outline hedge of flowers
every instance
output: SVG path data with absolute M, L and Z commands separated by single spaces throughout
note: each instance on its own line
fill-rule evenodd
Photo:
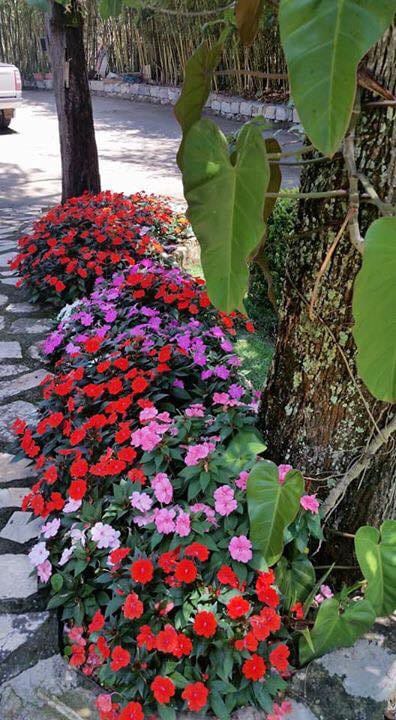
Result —
M 245 489 L 249 471 L 263 447 L 254 429 L 257 398 L 238 374 L 239 360 L 234 352 L 232 338 L 244 317 L 221 315 L 211 307 L 203 285 L 175 267 L 167 267 L 147 257 L 120 272 L 116 270 L 109 282 L 99 279 L 92 294 L 62 311 L 58 327 L 48 338 L 44 348 L 53 361 L 53 373 L 44 382 L 40 421 L 33 431 L 19 420 L 14 425 L 23 454 L 33 460 L 39 477 L 22 505 L 43 518 L 42 536 L 29 555 L 42 583 L 50 583 L 52 596 L 48 607 L 62 607 L 70 662 L 98 680 L 107 691 L 98 697 L 100 720 L 138 720 L 158 714 L 165 720 L 173 719 L 178 708 L 196 712 L 211 709 L 217 718 L 227 718 L 236 707 L 253 704 L 270 713 L 269 719 L 278 720 L 290 709 L 287 702 L 272 704 L 289 672 L 289 651 L 280 612 L 280 597 L 273 572 L 261 566 L 260 556 L 249 539 Z
M 19 271 L 22 284 L 28 284 L 32 301 L 48 302 L 58 308 L 92 291 L 96 278 L 101 277 L 110 278 L 117 268 L 134 264 L 137 259 L 150 254 L 157 255 L 174 247 L 175 240 L 186 225 L 186 220 L 174 213 L 164 200 L 140 193 L 127 197 L 109 192 L 103 192 L 94 196 L 87 193 L 52 209 L 34 224 L 33 232 L 19 239 L 19 253 L 11 264 L 11 268 Z

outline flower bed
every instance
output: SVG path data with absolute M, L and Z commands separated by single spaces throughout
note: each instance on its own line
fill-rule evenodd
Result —
M 111 692 L 98 698 L 101 720 L 136 720 L 155 711 L 168 720 L 178 707 L 196 711 L 209 707 L 221 719 L 241 705 L 256 704 L 270 712 L 273 697 L 285 686 L 281 675 L 287 674 L 289 650 L 281 639 L 280 597 L 274 585 L 274 573 L 260 571 L 260 560 L 249 539 L 245 490 L 249 470 L 263 446 L 253 429 L 255 404 L 250 387 L 238 378 L 238 363 L 231 340 L 241 317 L 219 315 L 210 305 L 202 284 L 175 268 L 166 268 L 145 259 L 124 273 L 114 275 L 111 284 L 100 282 L 92 296 L 70 307 L 46 345 L 56 359 L 55 374 L 44 383 L 41 419 L 33 433 L 18 421 L 16 427 L 24 453 L 35 461 L 40 477 L 23 505 L 44 518 L 43 537 L 30 554 L 42 582 L 52 581 L 51 607 L 63 607 L 63 618 L 68 624 L 68 653 L 72 664 L 95 676 Z
M 115 270 L 135 263 L 137 259 L 151 254 L 158 256 L 166 250 L 171 250 L 179 234 L 186 225 L 186 221 L 175 214 L 165 202 L 159 198 L 138 193 L 129 197 L 108 192 L 103 192 L 95 196 L 86 193 L 52 209 L 35 223 L 32 234 L 19 239 L 19 253 L 9 266 L 19 271 L 23 283 L 29 286 L 32 301 L 49 302 L 57 308 L 91 292 L 97 277 L 111 277 Z

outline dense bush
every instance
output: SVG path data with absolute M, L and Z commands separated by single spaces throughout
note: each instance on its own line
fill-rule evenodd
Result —
M 296 221 L 298 202 L 291 198 L 284 198 L 280 197 L 277 201 L 267 226 L 267 237 L 265 249 L 265 254 L 272 277 L 275 297 L 279 304 L 284 277 L 287 249 L 293 233 Z M 267 282 L 260 268 L 254 262 L 250 268 L 249 289 L 246 301 L 246 307 L 249 315 L 254 322 L 257 331 L 267 336 L 273 334 L 277 320 L 275 310 L 268 297 L 268 287 Z
M 101 282 L 91 297 L 73 305 L 46 346 L 57 358 L 55 373 L 45 381 L 41 418 L 34 432 L 18 421 L 15 427 L 24 453 L 35 461 L 40 477 L 23 504 L 45 519 L 42 539 L 29 554 L 43 582 L 51 579 L 53 597 L 49 606 L 63 606 L 63 617 L 68 623 L 69 661 L 100 680 L 113 693 L 98 699 L 102 719 L 131 720 L 157 710 L 164 719 L 174 717 L 173 708 L 187 707 L 195 712 L 209 706 L 220 719 L 240 705 L 254 703 L 270 711 L 273 698 L 284 685 L 281 675 L 287 674 L 289 649 L 284 645 L 273 572 L 260 572 L 259 556 L 249 540 L 245 490 L 249 470 L 263 446 L 253 430 L 255 401 L 248 386 L 239 380 L 231 338 L 240 317 L 221 316 L 209 306 L 204 288 L 179 270 L 144 260 L 122 274 L 115 275 L 111 284 Z
M 91 292 L 97 277 L 111 277 L 115 270 L 135 263 L 137 259 L 152 254 L 157 256 L 165 250 L 170 250 L 174 245 L 176 237 L 186 224 L 185 220 L 176 215 L 164 201 L 156 197 L 138 193 L 129 197 L 108 192 L 103 192 L 95 196 L 86 193 L 52 209 L 34 224 L 33 232 L 19 240 L 19 253 L 9 266 L 20 273 L 23 283 L 29 286 L 32 301 L 49 302 L 58 308 Z

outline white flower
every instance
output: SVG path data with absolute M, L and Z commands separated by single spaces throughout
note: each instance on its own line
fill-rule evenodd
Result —
M 32 565 L 36 567 L 44 562 L 49 557 L 49 553 L 44 542 L 39 542 L 32 548 L 29 554 L 29 558 Z
M 107 524 L 103 524 L 102 522 L 98 522 L 91 528 L 91 536 L 93 541 L 96 542 L 98 549 L 109 548 L 114 549 L 120 546 L 119 536 L 120 538 L 120 532 L 113 529 L 111 525 Z
M 66 513 L 70 513 L 75 512 L 80 508 L 82 504 L 82 500 L 77 500 L 69 499 L 68 501 L 63 508 L 63 512 Z
M 50 521 L 43 525 L 41 529 L 41 533 L 43 534 L 46 539 L 49 539 L 55 536 L 56 536 L 60 526 L 60 519 L 56 518 L 54 520 Z
M 70 531 L 70 538 L 71 536 L 72 545 L 75 545 L 79 543 L 84 547 L 86 543 L 85 530 L 81 530 L 76 527 L 73 526 L 71 530 Z
M 129 498 L 131 503 L 131 506 L 141 511 L 141 512 L 145 512 L 151 509 L 152 505 L 152 500 L 147 493 L 140 493 L 135 491 Z
M 66 564 L 70 558 L 73 553 L 73 548 L 65 548 L 59 561 L 59 566 L 62 566 Z

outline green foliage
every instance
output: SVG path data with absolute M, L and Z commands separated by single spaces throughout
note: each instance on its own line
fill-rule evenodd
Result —
M 369 526 L 362 526 L 357 532 L 355 538 L 355 550 L 358 561 L 363 574 L 368 583 L 365 597 L 372 605 L 377 615 L 382 616 L 388 615 L 396 610 L 396 520 L 386 520 L 379 530 Z
M 262 441 L 258 433 L 255 430 L 245 429 L 239 432 L 230 442 L 224 451 L 222 458 L 222 464 L 226 467 L 230 469 L 233 474 L 237 474 L 243 470 L 249 463 L 253 464 L 258 454 L 262 453 L 266 449 L 266 445 Z
M 349 647 L 372 626 L 376 617 L 374 609 L 368 600 L 364 599 L 352 602 L 344 609 L 335 597 L 324 601 L 320 606 L 312 631 L 306 630 L 299 643 L 299 658 L 302 665 L 338 647 Z
M 103 20 L 107 20 L 111 17 L 117 17 L 121 13 L 123 6 L 123 0 L 99 0 L 99 9 L 100 15 Z
M 235 11 L 236 22 L 240 38 L 242 42 L 245 46 L 250 46 L 253 42 L 257 34 L 259 27 L 264 5 L 264 0 L 238 0 Z
M 185 77 L 181 94 L 174 108 L 175 115 L 183 131 L 183 139 L 177 155 L 177 162 L 182 171 L 182 158 L 186 134 L 193 125 L 200 120 L 202 111 L 210 92 L 213 73 L 219 62 L 222 54 L 226 33 L 223 33 L 218 41 L 212 47 L 206 39 L 197 49 L 186 64 Z
M 291 93 L 306 131 L 312 142 L 322 153 L 332 155 L 337 151 L 349 125 L 356 89 L 356 72 L 359 61 L 380 38 L 393 19 L 396 8 L 394 0 L 300 0 L 281 0 L 279 14 L 281 38 L 288 65 Z
M 362 267 L 357 276 L 354 287 L 353 310 L 355 321 L 353 332 L 358 351 L 357 356 L 357 366 L 359 374 L 372 394 L 378 399 L 389 402 L 396 402 L 396 231 L 396 217 L 384 217 L 377 220 L 370 226 L 366 235 Z
M 263 216 L 264 196 L 269 178 L 269 169 L 264 142 L 259 129 L 254 123 L 247 123 L 239 133 L 232 162 L 225 136 L 211 120 L 199 120 L 190 130 L 185 138 L 183 181 L 185 194 L 189 208 L 189 217 L 201 247 L 201 258 L 207 284 L 209 296 L 216 307 L 227 312 L 241 307 L 248 281 L 248 267 L 247 260 L 262 236 L 264 228 Z
M 312 588 L 315 584 L 316 577 L 314 567 L 306 555 L 300 554 L 289 561 L 286 557 L 281 557 L 276 567 L 276 577 L 277 583 L 284 597 L 284 604 L 288 610 L 291 606 L 298 601 L 303 602 L 308 596 Z
M 266 562 L 270 566 L 277 562 L 282 553 L 284 541 L 283 537 L 285 529 L 292 523 L 298 513 L 300 500 L 304 490 L 304 481 L 302 475 L 297 471 L 289 471 L 283 484 L 279 483 L 277 465 L 267 460 L 262 460 L 257 463 L 250 472 L 247 489 L 248 507 L 250 522 L 250 537 L 256 548 L 260 550 Z

